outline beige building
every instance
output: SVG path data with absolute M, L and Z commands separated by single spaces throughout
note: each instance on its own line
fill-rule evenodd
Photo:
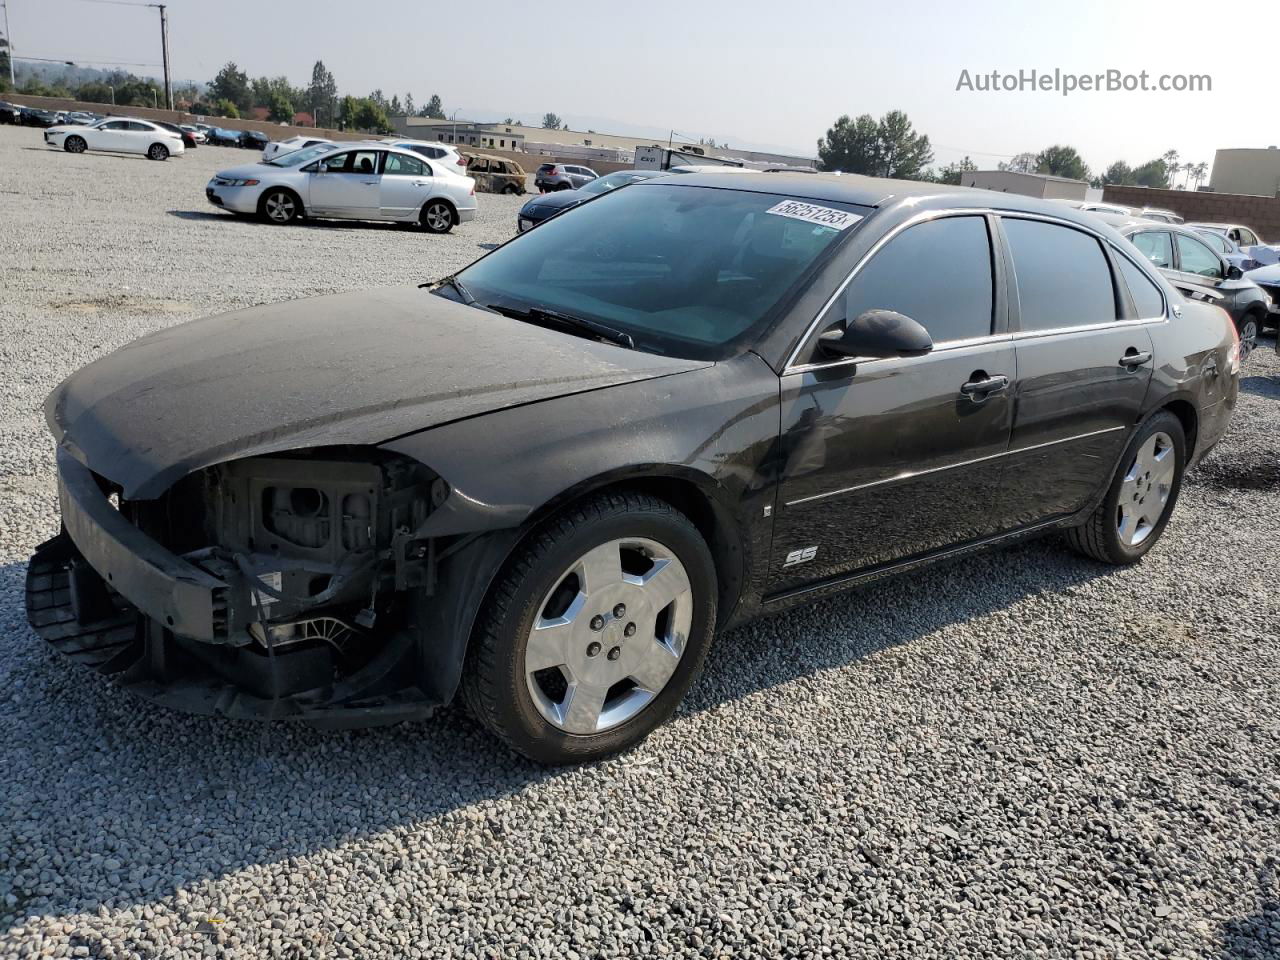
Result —
M 1216 151 L 1210 179 L 1210 186 L 1215 192 L 1273 197 L 1280 196 L 1280 149 L 1272 146 L 1265 148 L 1248 148 L 1220 149 Z
M 965 172 L 960 179 L 962 186 L 1012 193 L 1049 199 L 1085 200 L 1089 185 L 1084 181 L 1043 174 L 998 170 Z

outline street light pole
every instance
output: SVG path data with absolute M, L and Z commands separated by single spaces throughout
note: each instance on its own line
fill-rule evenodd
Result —
M 7 43 L 9 71 L 9 80 L 11 87 L 16 88 L 14 69 L 14 59 L 13 48 L 9 26 L 8 13 L 8 0 L 3 0 L 4 6 L 4 27 L 5 39 Z
M 170 72 L 170 62 L 166 4 L 157 4 L 159 10 L 162 39 L 162 56 L 164 76 L 164 87 L 167 109 L 174 110 L 174 105 Z
M 456 129 L 456 116 L 460 108 L 456 108 L 450 119 L 453 121 L 452 134 L 452 142 L 456 144 L 457 140 Z

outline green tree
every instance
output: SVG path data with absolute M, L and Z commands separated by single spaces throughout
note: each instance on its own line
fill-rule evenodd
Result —
M 238 108 L 237 113 L 248 110 L 252 105 L 251 88 L 247 74 L 239 69 L 234 62 L 228 62 L 210 83 L 207 95 L 215 101 L 228 100 Z
M 9 42 L 6 36 L 0 34 L 0 92 L 8 92 L 10 88 L 9 78 L 10 62 Z
M 875 119 L 869 114 L 860 115 L 855 121 L 846 114 L 839 117 L 835 123 L 817 143 L 819 161 L 823 170 L 874 175 L 879 163 L 879 131 Z
M 107 83 L 99 81 L 90 81 L 77 87 L 75 93 L 76 99 L 93 103 L 108 104 L 113 102 L 113 90 Z
M 962 176 L 965 173 L 976 171 L 979 167 L 966 155 L 961 161 L 949 164 L 941 169 L 937 174 L 923 179 L 933 179 L 940 183 L 952 185 L 960 185 Z
M 412 93 L 406 93 L 404 103 L 404 111 L 407 116 L 415 116 L 415 102 Z
M 269 119 L 275 122 L 291 123 L 295 112 L 293 104 L 282 91 L 274 90 L 269 93 Z
M 1032 152 L 1022 152 L 1014 155 L 1009 162 L 1000 161 L 997 166 L 999 170 L 1004 171 L 1028 173 L 1035 172 L 1037 161 L 1037 155 Z
M 547 112 L 542 119 L 541 128 L 555 130 L 560 128 L 562 122 L 560 117 L 553 112 Z
M 336 123 L 337 89 L 335 78 L 319 59 L 313 67 L 311 82 L 307 90 L 306 102 L 318 126 L 323 118 L 326 123 L 332 125 Z
M 904 112 L 895 110 L 886 114 L 879 122 L 881 176 L 900 179 L 917 179 L 934 159 L 928 136 L 915 133 L 913 126 Z
M 399 96 L 394 94 L 386 108 L 389 116 L 404 116 L 404 108 L 400 101 Z
M 1199 185 L 1209 173 L 1209 165 L 1203 161 L 1194 164 L 1190 166 L 1190 176 L 1194 182 L 1192 184 L 1192 189 L 1198 189 Z
M 382 134 L 392 133 L 393 129 L 384 110 L 368 98 L 354 98 L 346 95 L 342 100 L 339 113 L 341 125 L 344 129 L 349 128 Z
M 1053 145 L 1041 151 L 1036 157 L 1035 172 L 1045 174 L 1079 180 L 1090 180 L 1089 169 L 1075 148 L 1063 145 Z
M 1101 178 L 1102 184 L 1119 186 L 1126 185 L 1131 185 L 1135 183 L 1134 172 L 1123 160 L 1117 160 L 1108 167 Z
M 234 102 L 226 98 L 222 98 L 215 103 L 214 110 L 218 116 L 235 119 L 239 119 L 240 115 L 239 110 Z
M 417 115 L 425 118 L 442 119 L 446 118 L 441 99 L 438 94 L 433 94 L 426 105 L 419 110 Z

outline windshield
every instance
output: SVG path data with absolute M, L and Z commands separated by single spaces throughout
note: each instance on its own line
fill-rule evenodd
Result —
M 581 188 L 580 193 L 594 195 L 602 194 L 614 189 L 637 181 L 651 178 L 653 175 L 646 172 L 634 171 L 619 171 L 599 178 L 590 182 Z
M 655 182 L 610 192 L 515 239 L 462 271 L 458 277 L 479 304 L 514 309 L 540 308 L 589 319 L 630 335 L 638 349 L 695 359 L 723 359 L 740 353 L 763 328 L 789 292 L 870 209 L 829 201 L 799 201 L 780 195 Z
M 335 152 L 333 144 L 324 144 L 285 153 L 263 162 L 267 164 L 282 167 L 295 167 L 300 166 L 327 154 Z

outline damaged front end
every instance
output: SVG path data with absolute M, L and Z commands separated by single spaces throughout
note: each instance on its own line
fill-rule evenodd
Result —
M 28 617 L 34 629 L 52 645 L 146 697 L 186 711 L 241 717 L 295 717 L 322 726 L 368 725 L 423 717 L 442 701 L 424 665 L 421 642 L 437 571 L 437 541 L 414 536 L 449 492 L 444 480 L 414 461 L 368 448 L 340 448 L 238 460 L 195 471 L 154 500 L 122 500 L 120 489 L 60 449 L 58 461 L 63 533 L 39 547 L 30 563 L 27 584 Z

